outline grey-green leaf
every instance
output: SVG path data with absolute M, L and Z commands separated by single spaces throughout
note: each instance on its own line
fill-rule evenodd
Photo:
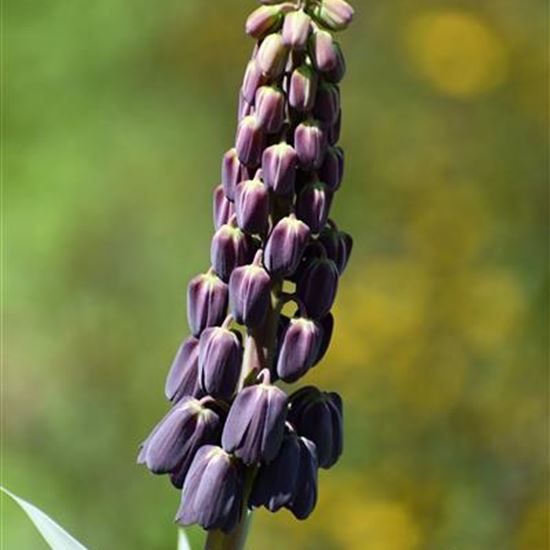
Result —
M 178 550 L 192 550 L 188 539 L 183 529 L 179 528 L 178 531 Z
M 30 503 L 17 496 L 2 486 L 0 486 L 0 490 L 13 499 L 23 510 L 28 516 L 50 547 L 54 550 L 87 550 L 85 547 L 42 511 Z

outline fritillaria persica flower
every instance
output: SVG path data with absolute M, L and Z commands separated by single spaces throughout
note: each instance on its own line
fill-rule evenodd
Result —
M 339 394 L 307 385 L 289 395 L 276 384 L 302 381 L 313 367 L 321 370 L 336 326 L 331 310 L 354 244 L 351 236 L 338 228 L 329 213 L 344 180 L 344 153 L 338 142 L 342 125 L 342 99 L 339 85 L 347 70 L 342 50 L 333 33 L 347 28 L 353 17 L 353 8 L 344 0 L 263 0 L 246 21 L 245 32 L 256 41 L 239 90 L 235 140 L 223 154 L 219 185 L 214 186 L 213 207 L 214 232 L 208 269 L 192 279 L 187 288 L 187 318 L 190 335 L 183 340 L 167 376 L 164 390 L 171 407 L 141 446 L 138 459 L 154 474 L 168 474 L 174 486 L 183 490 L 175 520 L 182 525 L 198 524 L 209 532 L 207 548 L 236 549 L 234 541 L 242 539 L 248 510 L 263 506 L 273 513 L 285 507 L 298 519 L 306 519 L 314 511 L 318 493 L 317 468 L 331 468 L 338 460 L 343 450 L 343 405 Z M 294 317 L 281 314 L 286 303 L 296 304 Z

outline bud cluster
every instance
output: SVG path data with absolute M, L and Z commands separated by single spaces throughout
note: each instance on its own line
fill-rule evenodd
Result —
M 296 383 L 321 361 L 329 346 L 335 320 L 330 312 L 352 249 L 352 237 L 339 229 L 330 217 L 331 204 L 343 178 L 344 154 L 338 143 L 342 116 L 339 85 L 345 73 L 344 55 L 331 33 L 348 27 L 354 11 L 345 0 L 284 1 L 261 0 L 262 5 L 247 18 L 246 32 L 257 41 L 243 79 L 239 97 L 238 122 L 235 145 L 223 155 L 220 185 L 214 190 L 214 234 L 211 245 L 211 268 L 188 283 L 187 316 L 191 335 L 181 344 L 166 380 L 165 393 L 173 406 L 142 445 L 138 460 L 156 474 L 169 474 L 173 484 L 183 492 L 176 520 L 183 525 L 197 523 L 207 530 L 232 531 L 242 518 L 245 509 L 263 506 L 273 512 L 286 507 L 297 519 L 307 519 L 317 503 L 317 468 L 332 468 L 342 453 L 342 401 L 339 395 L 307 385 L 288 396 L 275 382 Z M 280 313 L 286 302 L 297 304 L 293 319 Z

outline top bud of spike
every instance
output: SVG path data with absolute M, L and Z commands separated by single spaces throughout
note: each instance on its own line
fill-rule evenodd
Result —
M 344 0 L 320 0 L 322 1 L 313 8 L 313 17 L 323 26 L 333 31 L 337 31 L 346 29 L 353 19 L 354 13 L 354 9 Z
M 257 39 L 261 39 L 269 33 L 277 30 L 282 20 L 282 16 L 281 7 L 276 5 L 271 6 L 262 6 L 256 9 L 247 19 L 245 27 L 245 32 L 250 36 Z

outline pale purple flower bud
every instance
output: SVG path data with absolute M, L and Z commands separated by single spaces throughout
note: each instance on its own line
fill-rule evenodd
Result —
M 315 365 L 319 363 L 323 359 L 327 352 L 330 345 L 334 327 L 334 318 L 332 314 L 333 313 L 329 313 L 321 319 L 320 319 L 319 323 L 322 329 L 322 338 L 321 342 L 317 356 L 315 360 Z
M 178 523 L 184 526 L 196 523 L 207 530 L 214 530 L 219 529 L 227 533 L 233 530 L 240 518 L 242 507 L 244 479 L 244 472 L 241 464 L 219 447 L 211 445 L 205 445 L 199 449 L 192 463 L 183 487 L 180 507 L 175 518 Z
M 201 389 L 210 395 L 224 399 L 228 399 L 234 394 L 240 375 L 242 359 L 242 346 L 239 333 L 223 327 L 212 327 L 207 329 L 202 333 L 199 343 L 199 378 Z
M 322 81 L 318 87 L 313 110 L 314 117 L 325 125 L 330 126 L 336 123 L 340 112 L 340 92 L 337 85 Z
M 253 104 L 257 89 L 267 83 L 267 78 L 262 73 L 262 71 L 256 59 L 251 59 L 248 64 L 245 73 L 241 90 L 243 97 L 249 104 Z
M 261 44 L 256 57 L 256 60 L 263 75 L 270 79 L 277 79 L 284 71 L 288 55 L 288 48 L 284 45 L 280 34 L 271 34 L 265 38 Z
M 320 0 L 322 1 L 313 8 L 313 15 L 317 21 L 325 27 L 334 31 L 338 31 L 346 29 L 353 19 L 354 13 L 354 9 L 344 0 Z
M 334 47 L 336 58 L 336 62 L 334 66 L 326 71 L 323 76 L 326 80 L 335 84 L 339 83 L 344 78 L 346 71 L 346 64 L 344 56 L 340 46 L 337 42 L 334 42 Z
M 302 50 L 305 48 L 311 29 L 311 18 L 303 10 L 297 10 L 286 15 L 284 22 L 282 33 L 282 38 L 284 45 L 295 50 Z
M 338 284 L 339 275 L 338 270 L 335 264 L 332 260 L 320 258 L 321 259 L 314 259 L 307 265 L 297 281 L 296 291 L 297 295 L 305 306 L 308 314 L 311 318 L 318 319 L 326 315 L 330 310 L 335 300 Z
M 289 383 L 294 382 L 305 375 L 309 369 L 313 366 L 318 355 L 322 339 L 322 330 L 319 324 L 312 320 L 304 317 L 298 317 L 291 320 L 284 333 L 277 361 L 277 375 L 284 381 Z
M 329 189 L 326 184 L 320 182 L 316 182 L 305 187 L 300 193 L 297 199 L 296 208 L 297 217 L 308 225 L 312 233 L 318 233 L 322 231 L 327 221 L 333 197 L 333 193 Z
M 240 230 L 239 228 L 229 224 L 223 224 L 216 232 L 212 240 L 211 251 L 211 259 L 212 265 L 216 273 L 224 282 L 228 282 L 232 271 L 237 267 L 251 262 L 257 249 L 257 244 L 254 239 Z
M 333 146 L 337 144 L 340 138 L 341 131 L 342 117 L 342 113 L 340 109 L 338 117 L 335 123 L 327 128 L 327 137 L 329 144 Z
M 343 420 L 342 401 L 339 395 L 333 392 L 329 393 L 320 391 L 311 385 L 300 389 L 290 397 L 290 403 L 289 420 L 299 434 L 312 441 L 316 444 L 319 466 L 323 468 L 329 468 L 334 465 L 342 454 L 343 444 Z
M 309 227 L 292 214 L 282 219 L 276 224 L 268 238 L 264 253 L 264 264 L 269 273 L 275 277 L 286 277 L 294 272 L 299 263 L 309 238 L 310 232 Z
M 343 178 L 344 160 L 344 154 L 342 149 L 338 147 L 328 147 L 322 164 L 318 171 L 318 178 L 325 183 L 332 192 L 338 191 Z
M 276 87 L 264 86 L 257 90 L 255 98 L 255 114 L 260 125 L 266 134 L 272 134 L 280 132 L 285 119 L 285 97 L 282 91 Z
M 227 197 L 222 185 L 215 187 L 213 205 L 213 212 L 214 226 L 217 231 L 222 225 L 229 223 L 229 222 L 234 214 L 234 205 Z
M 260 124 L 256 116 L 250 115 L 240 121 L 236 138 L 236 149 L 238 160 L 243 164 L 251 168 L 257 167 L 261 161 L 261 157 L 264 145 L 264 135 Z
M 239 160 L 236 149 L 232 148 L 225 153 L 222 160 L 221 177 L 222 185 L 226 196 L 230 201 L 234 200 L 235 189 L 238 183 L 250 177 L 248 169 L 239 162 Z
M 295 130 L 294 139 L 294 145 L 299 161 L 301 167 L 305 169 L 316 169 L 320 167 L 324 158 L 327 146 L 326 137 L 319 123 L 315 121 L 311 120 L 300 123 Z
M 291 195 L 294 191 L 297 162 L 297 155 L 293 147 L 285 142 L 280 143 L 269 147 L 264 151 L 262 158 L 262 174 L 265 184 L 277 194 L 284 196 Z
M 311 66 L 304 64 L 294 70 L 291 75 L 289 89 L 289 104 L 295 109 L 300 112 L 308 112 L 312 110 L 314 104 L 317 91 L 317 84 L 318 78 L 316 73 Z
M 338 55 L 332 35 L 328 32 L 323 30 L 316 30 L 311 36 L 309 44 L 309 53 L 314 66 L 318 71 L 327 72 L 335 68 L 338 62 Z
M 254 114 L 254 106 L 245 99 L 242 89 L 239 93 L 238 112 L 238 123 L 245 117 Z
M 178 350 L 174 359 L 165 383 L 165 395 L 169 401 L 176 402 L 185 397 L 199 397 L 203 393 L 199 386 L 198 377 L 198 339 L 191 336 L 184 340 Z
M 272 462 L 261 466 L 255 478 L 248 506 L 255 507 L 265 506 L 269 511 L 274 512 L 291 503 L 295 493 L 298 473 L 297 466 L 300 462 L 301 447 L 298 436 L 294 432 L 290 432 L 285 435 L 279 452 Z
M 222 420 L 217 412 L 213 409 L 209 408 L 210 402 L 209 398 L 199 401 L 193 398 L 186 398 L 177 403 L 166 415 L 154 429 L 144 445 L 139 457 L 153 473 L 158 474 L 169 473 L 187 463 L 187 468 L 195 453 L 201 446 L 216 441 L 220 437 Z
M 279 6 L 261 6 L 251 13 L 246 22 L 245 27 L 245 32 L 250 36 L 257 39 L 263 38 L 267 34 L 276 30 L 281 24 L 283 16 Z
M 316 445 L 310 440 L 300 436 L 298 439 L 300 446 L 300 458 L 297 464 L 297 470 L 296 483 L 292 500 L 287 507 L 297 519 L 304 520 L 311 514 L 315 507 L 317 502 L 318 470 L 318 462 Z
M 270 305 L 271 295 L 271 280 L 269 275 L 264 268 L 256 264 L 249 265 L 240 267 L 234 270 L 231 276 L 229 285 L 232 313 L 235 319 L 239 324 L 244 325 L 249 328 L 254 328 L 262 324 L 264 320 Z
M 229 294 L 227 285 L 213 273 L 210 272 L 205 274 L 201 274 L 192 279 L 188 285 L 187 296 L 187 315 L 190 328 L 193 336 L 198 337 L 205 328 L 222 324 L 227 314 L 228 298 Z
M 252 234 L 262 234 L 265 230 L 267 226 L 269 213 L 269 193 L 264 183 L 259 179 L 245 180 L 237 186 L 235 196 L 235 209 L 237 222 L 239 226 L 244 232 Z
M 268 371 L 264 370 L 260 375 L 265 379 L 262 383 L 247 387 L 239 392 L 230 409 L 224 428 L 222 436 L 222 446 L 226 451 L 234 454 L 247 465 L 263 462 L 269 463 L 275 458 L 282 444 L 287 413 L 288 400 L 286 394 L 280 389 L 270 384 Z

